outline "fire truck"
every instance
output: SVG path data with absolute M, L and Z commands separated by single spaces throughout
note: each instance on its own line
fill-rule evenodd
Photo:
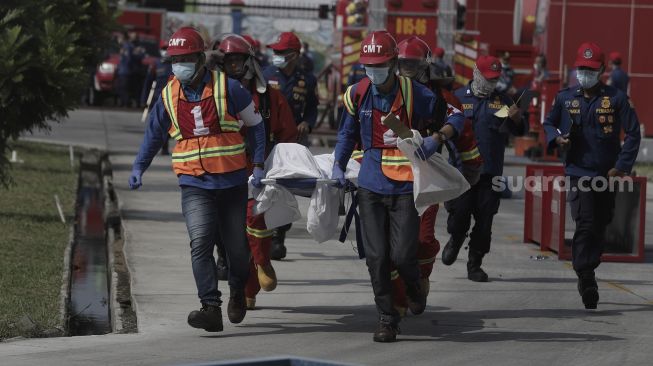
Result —
M 562 88 L 576 83 L 571 76 L 577 47 L 584 41 L 598 42 L 606 54 L 617 50 L 623 57 L 622 68 L 631 75 L 629 95 L 638 113 L 645 136 L 653 136 L 653 104 L 646 102 L 646 91 L 653 87 L 653 64 L 646 38 L 653 24 L 649 20 L 653 15 L 653 7 L 650 0 L 597 0 L 590 2 L 583 0 L 495 0 L 491 1 L 471 0 L 462 1 L 408 0 L 338 0 L 335 9 L 335 44 L 340 46 L 336 62 L 339 72 L 338 87 L 340 91 L 346 86 L 351 67 L 357 63 L 361 40 L 369 29 L 388 29 L 399 41 L 414 34 L 425 40 L 431 48 L 441 47 L 446 50 L 445 58 L 454 68 L 458 85 L 463 85 L 470 80 L 475 60 L 481 54 L 500 56 L 508 53 L 515 76 L 513 82 L 516 88 L 529 88 L 534 92 L 528 100 L 528 108 L 531 131 L 529 136 L 514 141 L 517 154 L 527 154 L 534 152 L 542 159 L 556 159 L 544 152 L 544 138 L 541 124 L 551 106 L 555 94 Z M 545 56 L 550 77 L 535 88 L 531 85 L 534 59 L 539 55 Z

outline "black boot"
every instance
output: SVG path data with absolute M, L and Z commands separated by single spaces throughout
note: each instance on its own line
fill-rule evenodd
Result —
M 271 246 L 271 251 L 270 256 L 272 260 L 280 260 L 286 257 L 287 250 L 284 244 L 287 229 L 285 231 L 283 227 L 275 230 L 272 237 Z
M 598 285 L 595 278 L 595 274 L 593 270 L 588 271 L 577 272 L 578 280 L 578 285 L 577 285 L 579 293 L 580 294 L 584 305 L 586 309 L 596 309 L 599 300 Z
M 228 274 L 229 270 L 227 266 L 226 261 L 223 255 L 218 255 L 217 262 L 216 261 L 217 267 L 217 279 L 221 281 L 227 281 L 228 279 Z
M 467 267 L 468 273 L 468 279 L 475 282 L 488 282 L 489 279 L 487 274 L 481 267 L 482 261 L 484 254 L 478 252 L 470 248 L 469 251 Z
M 449 265 L 453 264 L 456 260 L 459 252 L 464 242 L 464 238 L 461 240 L 455 240 L 451 236 L 443 250 L 441 259 L 444 265 Z
M 423 313 L 425 309 L 427 301 L 427 298 L 423 291 L 420 287 L 420 283 L 418 282 L 414 284 L 406 284 L 406 291 L 408 306 L 410 310 L 414 315 L 418 315 Z
M 198 311 L 196 310 L 191 312 L 188 316 L 187 322 L 191 327 L 203 329 L 209 332 L 219 332 L 223 330 L 223 326 L 222 315 L 220 306 L 217 306 L 202 304 L 202 308 Z
M 379 322 L 377 329 L 374 333 L 373 340 L 376 342 L 395 342 L 397 336 L 400 332 L 398 326 L 389 324 L 387 323 Z
M 241 322 L 244 318 L 247 310 L 246 305 L 245 294 L 243 289 L 236 289 L 232 287 L 230 289 L 230 298 L 228 304 L 228 317 L 231 323 L 237 324 Z

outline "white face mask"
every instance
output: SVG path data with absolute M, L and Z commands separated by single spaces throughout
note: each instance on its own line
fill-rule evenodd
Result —
M 381 85 L 386 82 L 389 76 L 389 72 L 390 68 L 389 66 L 383 67 L 372 67 L 366 66 L 365 69 L 366 74 L 374 85 Z
M 161 58 L 165 58 L 167 55 L 167 51 L 165 50 L 160 50 L 160 54 Z
M 277 67 L 279 68 L 283 68 L 287 66 L 288 64 L 288 62 L 284 56 L 280 55 L 273 55 L 272 58 L 272 64 Z
M 587 89 L 591 88 L 596 85 L 599 81 L 599 71 L 587 70 L 577 70 L 576 77 L 580 85 L 583 89 Z
M 196 63 L 192 62 L 182 62 L 180 63 L 176 63 L 172 64 L 172 69 L 173 73 L 178 80 L 183 84 L 187 84 L 191 82 L 196 71 L 195 66 Z

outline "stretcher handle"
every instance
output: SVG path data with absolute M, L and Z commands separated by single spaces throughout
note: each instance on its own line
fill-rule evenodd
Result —
M 316 184 L 317 183 L 325 183 L 333 185 L 337 184 L 337 180 L 333 179 L 315 179 Z M 277 179 L 271 178 L 263 178 L 265 179 L 261 179 L 261 183 L 266 185 L 270 185 L 277 184 Z M 302 178 L 300 179 L 304 179 L 306 178 Z

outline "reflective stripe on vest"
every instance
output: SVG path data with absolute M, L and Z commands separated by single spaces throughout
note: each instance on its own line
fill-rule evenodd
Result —
M 172 122 L 168 134 L 178 141 L 171 156 L 173 169 L 177 175 L 187 175 L 198 176 L 208 173 L 217 174 L 230 172 L 246 168 L 245 144 L 239 130 L 239 122 L 227 112 L 227 78 L 224 73 L 212 71 L 213 85 L 206 85 L 200 102 L 188 102 L 182 99 L 180 82 L 175 78 L 171 79 L 161 93 L 164 106 Z M 188 112 L 189 105 L 184 103 L 198 104 L 193 108 L 192 116 Z M 200 126 L 189 126 L 189 118 L 195 118 L 195 122 Z M 199 117 L 195 116 L 195 108 L 198 108 Z M 183 114 L 180 121 L 180 110 Z M 201 115 L 206 111 L 209 115 Z M 215 103 L 215 109 L 210 103 Z M 181 129 L 180 123 L 184 124 Z
M 351 159 L 357 160 L 360 164 L 361 159 L 363 158 L 363 154 L 364 154 L 362 150 L 354 150 L 352 154 Z
M 382 173 L 388 178 L 396 181 L 411 182 L 414 180 L 411 163 L 398 148 L 386 148 L 382 149 L 381 166 Z M 395 113 L 399 112 L 399 117 L 403 116 L 402 109 L 403 109 L 408 120 L 403 122 L 410 127 L 412 119 L 413 104 L 412 91 L 412 83 L 411 79 L 399 75 L 400 87 L 400 91 L 395 98 L 390 112 Z
M 468 151 L 464 151 L 460 152 L 462 162 L 463 161 L 468 161 L 476 159 L 480 157 L 480 153 L 478 149 L 479 148 L 475 146 L 474 148 Z
M 256 238 L 262 239 L 270 237 L 274 236 L 273 235 L 274 230 L 268 229 L 263 230 L 261 229 L 257 229 L 247 226 L 246 228 L 246 232 L 247 234 Z

